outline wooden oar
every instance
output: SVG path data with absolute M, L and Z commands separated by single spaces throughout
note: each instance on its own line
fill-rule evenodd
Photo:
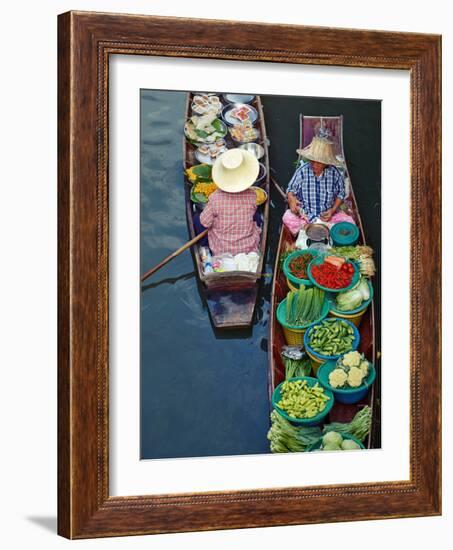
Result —
M 208 232 L 208 228 L 201 233 L 178 249 L 168 256 L 162 261 L 157 265 L 149 270 L 140 277 L 142 282 L 161 268 L 174 258 L 193 245 L 202 239 Z
M 272 182 L 284 200 L 286 200 L 286 194 L 279 184 L 276 181 L 272 175 L 270 178 Z

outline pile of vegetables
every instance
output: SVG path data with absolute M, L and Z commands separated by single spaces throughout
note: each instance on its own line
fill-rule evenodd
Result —
M 314 257 L 314 254 L 305 253 L 299 255 L 295 257 L 290 261 L 288 266 L 290 271 L 293 276 L 299 279 L 304 279 L 304 280 L 308 279 L 307 270 L 308 265 Z
M 306 419 L 314 417 L 320 413 L 324 409 L 329 398 L 325 393 L 324 389 L 317 382 L 312 386 L 308 385 L 307 380 L 285 380 L 281 386 L 281 399 L 276 405 L 290 416 L 294 418 L 302 419 Z
M 325 292 L 315 287 L 311 288 L 306 288 L 302 285 L 298 290 L 288 292 L 286 299 L 286 321 L 288 325 L 295 327 L 300 327 L 311 323 L 319 319 L 324 306 L 325 298 Z
M 202 183 L 213 183 L 212 174 L 212 165 L 206 164 L 199 164 L 189 168 L 185 170 L 185 174 L 189 182 L 193 184 Z
M 341 435 L 348 434 L 363 442 L 371 431 L 371 410 L 369 406 L 366 406 L 358 412 L 350 423 L 332 423 L 324 426 L 323 431 L 318 427 L 306 427 L 302 426 L 298 427 L 293 425 L 274 410 L 270 416 L 271 426 L 267 436 L 270 442 L 270 450 L 274 453 L 300 452 L 305 451 L 308 446 L 318 442 L 323 436 L 329 432 L 335 432 Z
M 342 388 L 347 387 L 356 388 L 362 386 L 364 379 L 368 376 L 369 370 L 369 362 L 363 355 L 357 351 L 351 351 L 338 359 L 336 366 L 336 368 L 329 373 L 329 384 L 334 388 Z
M 270 450 L 274 453 L 301 452 L 305 451 L 308 446 L 317 442 L 321 436 L 321 431 L 319 427 L 297 427 L 293 425 L 279 414 L 276 410 L 272 410 L 270 417 L 271 421 L 271 426 L 268 432 L 267 437 L 270 442 Z
M 348 287 L 350 285 L 355 272 L 355 269 L 352 263 L 347 261 L 343 258 L 336 256 L 325 256 L 323 263 L 312 265 L 311 270 L 312 277 L 317 283 L 326 288 L 333 289 L 340 289 Z
M 343 434 L 349 434 L 353 436 L 357 439 L 363 442 L 370 432 L 371 428 L 372 414 L 371 408 L 367 405 L 362 408 L 354 417 L 350 423 L 343 423 L 335 422 L 324 425 L 323 432 L 326 433 L 330 431 L 334 431 Z
M 373 250 L 371 247 L 364 245 L 358 245 L 352 246 L 335 247 L 330 250 L 335 255 L 344 257 L 344 258 L 357 261 L 360 273 L 366 277 L 373 277 L 376 270 L 374 261 L 372 257 L 373 255 Z
M 308 345 L 316 352 L 325 356 L 332 356 L 341 355 L 352 350 L 355 337 L 353 328 L 345 321 L 340 319 L 327 319 L 312 327 L 308 336 Z
M 213 183 L 206 183 L 202 182 L 194 185 L 192 192 L 193 197 L 202 202 L 207 202 L 211 194 L 215 192 L 218 188 L 216 184 L 212 182 Z M 203 194 L 203 197 L 199 196 Z
M 285 368 L 285 378 L 288 379 L 296 377 L 307 376 L 311 373 L 311 362 L 309 357 L 301 347 L 297 346 L 283 346 L 281 353 L 282 358 Z
M 216 114 L 211 112 L 206 114 L 198 116 L 199 115 L 194 115 L 188 119 L 184 127 L 184 132 L 187 139 L 191 142 L 196 144 L 201 143 L 213 143 L 226 135 L 227 131 L 226 126 L 221 120 L 217 118 Z
M 335 308 L 340 311 L 345 311 L 345 312 L 354 310 L 360 307 L 365 302 L 370 299 L 370 290 L 368 280 L 362 277 L 361 277 L 358 283 L 350 290 L 342 292 L 337 294 L 335 304 Z
M 328 431 L 322 438 L 322 442 L 320 450 L 324 451 L 357 450 L 361 448 L 354 440 L 345 438 L 338 432 L 332 431 Z

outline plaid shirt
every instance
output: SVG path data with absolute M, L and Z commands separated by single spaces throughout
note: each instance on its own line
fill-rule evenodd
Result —
M 330 165 L 325 167 L 320 177 L 316 177 L 309 161 L 298 167 L 288 185 L 287 191 L 294 193 L 297 198 L 300 202 L 304 213 L 307 217 L 310 223 L 323 212 L 332 207 L 336 198 L 345 199 L 345 188 L 344 181 L 342 176 L 336 167 Z
M 247 253 L 258 250 L 260 241 L 260 230 L 253 219 L 256 209 L 256 192 L 252 189 L 248 189 L 238 193 L 228 193 L 218 189 L 210 196 L 209 201 L 200 216 L 200 223 L 209 230 L 208 234 L 209 246 L 214 256 L 229 252 L 234 255 L 242 252 Z

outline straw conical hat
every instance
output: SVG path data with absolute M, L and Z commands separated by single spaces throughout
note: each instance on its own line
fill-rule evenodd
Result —
M 259 169 L 259 163 L 255 156 L 247 151 L 236 148 L 228 150 L 218 157 L 213 166 L 212 171 L 212 176 L 213 180 L 220 189 L 226 192 L 233 193 L 240 192 L 252 186 L 258 177 Z
M 314 137 L 309 145 L 302 149 L 297 149 L 297 153 L 306 159 L 322 163 L 328 165 L 339 165 L 339 161 L 335 158 L 333 147 L 334 143 L 325 138 Z

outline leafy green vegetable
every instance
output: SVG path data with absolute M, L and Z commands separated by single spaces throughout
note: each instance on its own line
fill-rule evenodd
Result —
M 290 326 L 297 327 L 304 326 L 313 322 L 319 319 L 321 315 L 325 300 L 325 292 L 315 287 L 307 289 L 302 285 L 299 290 L 289 292 L 286 299 L 286 321 Z
M 271 422 L 271 426 L 266 438 L 270 441 L 270 450 L 274 453 L 301 452 L 305 451 L 308 446 L 316 442 L 321 438 L 322 434 L 319 427 L 297 427 L 293 425 L 274 410 L 270 416 Z
M 192 167 L 192 172 L 197 176 L 208 181 L 212 181 L 212 165 L 203 164 L 199 164 Z M 199 181 L 201 180 L 196 180 Z
M 322 439 L 322 443 L 324 447 L 327 445 L 334 445 L 339 446 L 343 443 L 343 438 L 341 434 L 337 432 L 332 431 L 328 431 L 330 432 L 325 433 Z
M 198 136 L 202 138 L 206 138 L 211 134 L 209 134 L 203 130 L 197 129 L 195 128 L 194 130 L 197 135 Z
M 350 423 L 340 423 L 336 422 L 324 425 L 323 433 L 326 433 L 330 431 L 334 431 L 343 434 L 350 434 L 363 442 L 371 431 L 372 414 L 370 406 L 366 406 L 358 412 Z

